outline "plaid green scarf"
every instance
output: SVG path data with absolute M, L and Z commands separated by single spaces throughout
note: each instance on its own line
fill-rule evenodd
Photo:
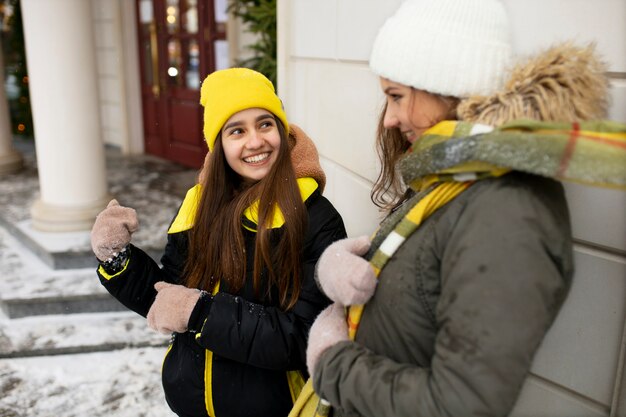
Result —
M 404 182 L 416 193 L 383 221 L 372 240 L 372 246 L 366 258 L 371 259 L 385 238 L 417 203 L 432 191 L 436 184 L 444 182 L 464 182 L 499 176 L 515 170 L 598 187 L 616 188 L 626 190 L 626 125 L 609 121 L 597 121 L 577 123 L 540 122 L 520 119 L 497 128 L 465 122 L 445 121 L 428 130 L 412 146 L 398 164 Z
M 407 156 L 402 159 L 399 166 L 404 182 L 416 190 L 424 185 L 439 180 L 448 181 L 452 180 L 463 181 L 470 179 L 479 179 L 481 175 L 498 170 L 511 169 L 562 180 L 576 182 L 594 186 L 626 189 L 626 125 L 609 121 L 595 121 L 575 123 L 543 122 L 524 120 L 517 120 L 497 128 L 464 122 L 444 121 L 425 132 L 423 136 L 413 144 Z

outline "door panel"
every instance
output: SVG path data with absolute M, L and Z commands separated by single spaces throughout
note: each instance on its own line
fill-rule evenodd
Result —
M 174 146 L 195 146 L 197 143 L 197 138 L 203 134 L 200 128 L 202 119 L 202 113 L 197 105 L 188 101 L 181 101 L 171 100 L 170 107 L 169 120 L 171 121 L 170 126 L 170 135 Z
M 225 14 L 226 0 L 137 0 L 138 34 L 140 47 L 141 85 L 146 152 L 192 167 L 200 167 L 207 149 L 202 133 L 202 109 L 199 103 L 201 81 L 211 72 L 228 66 L 228 52 L 226 38 Z

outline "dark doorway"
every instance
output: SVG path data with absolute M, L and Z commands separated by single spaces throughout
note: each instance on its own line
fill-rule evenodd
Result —
M 154 155 L 195 168 L 200 167 L 207 151 L 202 132 L 202 108 L 199 102 L 201 81 L 211 72 L 228 66 L 228 45 L 226 41 L 226 0 L 136 0 L 138 21 L 142 102 L 145 149 L 146 153 Z

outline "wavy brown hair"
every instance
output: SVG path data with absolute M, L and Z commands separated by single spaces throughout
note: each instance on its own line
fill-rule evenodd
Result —
M 405 188 L 397 168 L 398 161 L 404 156 L 411 145 L 401 133 L 400 129 L 396 128 L 387 129 L 384 125 L 384 120 L 387 107 L 387 103 L 385 103 L 379 115 L 376 138 L 376 151 L 380 162 L 381 168 L 370 194 L 371 201 L 378 207 L 386 211 L 393 210 L 405 200 L 406 196 Z M 459 102 L 458 98 L 429 93 L 444 102 L 449 107 L 444 119 L 457 119 L 456 112 Z M 413 112 L 415 89 L 411 87 L 411 100 L 408 111 Z M 428 127 L 431 127 L 443 120 L 441 119 L 431 121 Z
M 386 210 L 391 210 L 402 201 L 403 191 L 403 185 L 399 174 L 396 167 L 397 163 L 411 145 L 397 128 L 388 129 L 384 127 L 384 119 L 387 107 L 386 102 L 380 113 L 378 122 L 376 138 L 376 150 L 381 166 L 380 171 L 372 189 L 370 196 L 373 203 L 380 208 Z
M 277 288 L 280 308 L 290 309 L 297 301 L 301 288 L 302 264 L 302 251 L 308 216 L 299 191 L 291 160 L 287 134 L 283 125 L 278 118 L 274 117 L 281 139 L 277 159 L 266 177 L 251 185 L 245 183 L 242 179 L 227 163 L 222 146 L 221 134 L 217 137 L 207 171 L 201 180 L 202 194 L 197 210 L 195 226 L 189 231 L 189 247 L 184 276 L 186 286 L 212 291 L 218 279 L 226 282 L 230 291 L 237 293 L 245 286 L 247 273 L 247 257 L 242 229 L 242 216 L 245 209 L 258 199 L 258 222 L 255 243 L 253 278 L 253 288 L 258 297 L 263 292 L 265 296 L 270 297 L 272 288 Z M 286 222 L 280 229 L 272 229 L 267 227 L 271 222 L 278 207 Z

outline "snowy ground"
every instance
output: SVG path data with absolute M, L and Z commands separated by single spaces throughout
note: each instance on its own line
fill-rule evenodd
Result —
M 173 416 L 164 400 L 160 380 L 160 369 L 168 338 L 148 329 L 144 319 L 133 313 L 123 311 L 75 314 L 41 315 L 10 319 L 5 316 L 0 316 L 0 417 L 155 416 Z M 66 271 L 64 275 L 48 269 L 4 229 L 0 227 L 0 270 L 4 273 L 0 280 L 0 297 L 15 293 L 18 298 L 36 297 L 40 294 L 50 297 L 56 286 L 50 284 L 61 280 L 66 292 L 71 288 L 84 293 L 89 289 L 88 283 L 98 283 L 93 271 Z M 84 280 L 76 285 L 62 279 Z M 19 276 L 23 278 L 20 286 L 16 285 Z
M 147 328 L 144 318 L 128 311 L 84 310 L 85 304 L 112 301 L 97 280 L 93 267 L 78 269 L 52 269 L 15 235 L 13 226 L 29 221 L 30 208 L 39 191 L 34 152 L 27 146 L 24 153 L 26 168 L 17 174 L 0 177 L 0 417 L 101 417 L 174 416 L 165 402 L 160 379 L 160 371 L 168 340 L 168 336 L 160 335 Z M 140 230 L 132 240 L 140 246 L 157 249 L 163 245 L 166 229 L 188 186 L 196 176 L 194 171 L 150 157 L 123 158 L 118 153 L 107 151 L 109 191 L 122 203 L 136 208 L 140 219 Z
M 0 360 L 0 417 L 65 417 L 108 416 L 131 417 L 146 416 L 157 417 L 174 416 L 165 402 L 160 381 L 160 366 L 165 348 L 141 348 L 92 353 Z

